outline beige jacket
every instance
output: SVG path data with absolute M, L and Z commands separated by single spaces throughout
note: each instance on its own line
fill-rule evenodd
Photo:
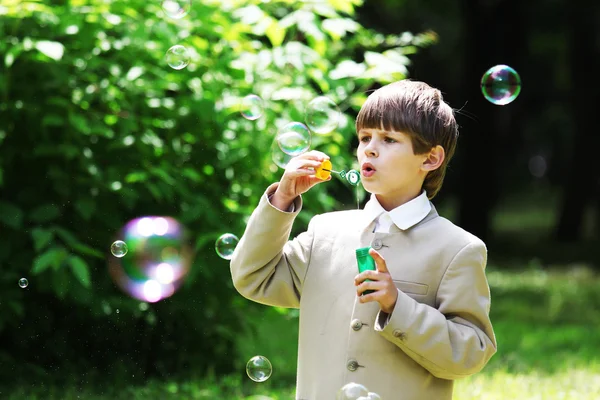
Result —
M 487 250 L 482 241 L 438 215 L 435 208 L 419 223 L 405 231 L 392 228 L 392 233 L 373 233 L 376 221 L 370 221 L 362 210 L 339 211 L 315 216 L 309 223 L 308 230 L 288 241 L 294 220 L 303 205 L 300 197 L 295 200 L 295 211 L 290 213 L 281 211 L 271 205 L 267 196 L 275 191 L 277 183 L 269 187 L 250 219 L 231 261 L 231 272 L 235 288 L 245 297 L 262 304 L 300 309 L 300 320 L 297 386 L 296 399 L 309 400 L 333 400 L 341 387 L 350 382 L 360 383 L 386 400 L 448 400 L 452 398 L 453 380 L 473 374 L 481 370 L 496 351 L 496 340 L 489 317 L 490 293 L 485 273 Z M 389 315 L 381 313 L 377 302 L 361 304 L 357 300 L 354 278 L 358 273 L 355 248 L 371 246 L 381 253 L 398 289 L 398 298 L 394 311 Z

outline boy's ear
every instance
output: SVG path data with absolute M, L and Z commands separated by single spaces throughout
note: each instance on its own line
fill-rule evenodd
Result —
M 440 167 L 443 163 L 445 159 L 445 151 L 443 147 L 439 145 L 433 147 L 427 155 L 427 157 L 424 161 L 421 168 L 425 171 L 431 171 L 435 170 Z

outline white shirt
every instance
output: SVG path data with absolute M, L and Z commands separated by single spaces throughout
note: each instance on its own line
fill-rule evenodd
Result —
M 388 212 L 384 209 L 378 201 L 375 195 L 371 195 L 370 199 L 366 204 L 364 210 L 367 214 L 369 223 L 376 219 L 376 226 L 374 232 L 390 232 L 390 228 L 394 223 L 400 230 L 406 230 L 420 222 L 428 215 L 431 210 L 431 204 L 427 196 L 425 190 L 421 194 L 412 200 L 399 206 Z

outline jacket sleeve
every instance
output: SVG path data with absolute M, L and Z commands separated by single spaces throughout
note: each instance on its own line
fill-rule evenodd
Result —
M 293 205 L 294 212 L 285 212 L 278 209 L 269 203 L 269 196 L 276 191 L 278 182 L 268 187 L 250 218 L 245 231 L 234 252 L 230 265 L 230 269 L 234 286 L 241 295 L 256 302 L 268 305 L 293 308 L 299 307 L 303 283 L 309 263 L 313 238 L 312 220 L 307 231 L 290 241 L 289 238 L 295 217 L 300 212 L 302 204 L 301 197 L 296 198 Z
M 489 315 L 490 307 L 490 292 L 485 273 L 487 250 L 484 243 L 477 239 L 461 249 L 448 266 L 440 284 L 436 298 L 436 308 L 418 302 L 399 290 L 398 297 L 394 310 L 389 315 L 380 311 L 375 322 L 375 330 L 402 349 L 405 353 L 435 376 L 444 379 L 456 379 L 474 374 L 482 370 L 498 348 Z

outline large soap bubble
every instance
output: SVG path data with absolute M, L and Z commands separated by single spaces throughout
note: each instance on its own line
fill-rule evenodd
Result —
M 120 231 L 118 237 L 128 245 L 127 257 L 109 257 L 109 272 L 113 280 L 125 293 L 137 299 L 148 302 L 156 302 L 173 295 L 183 282 L 190 268 L 192 259 L 188 238 L 183 226 L 172 217 L 152 216 L 146 216 L 129 221 Z

